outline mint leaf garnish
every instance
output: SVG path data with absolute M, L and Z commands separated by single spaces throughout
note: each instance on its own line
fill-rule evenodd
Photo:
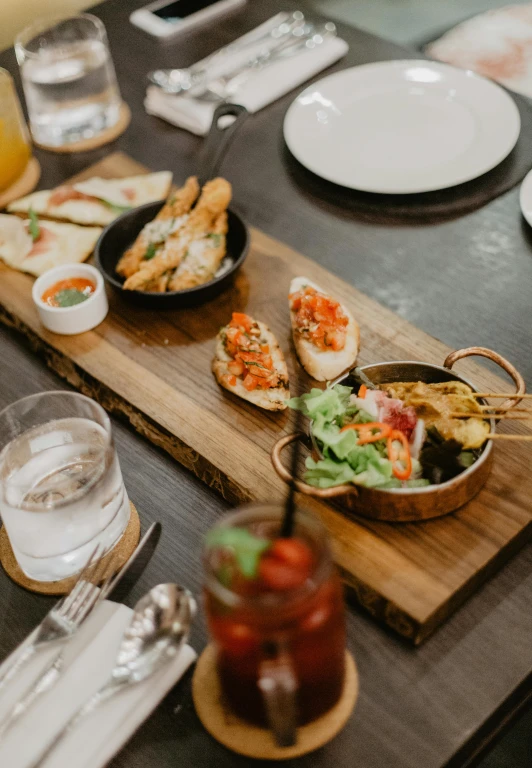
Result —
M 81 303 L 87 300 L 90 296 L 74 288 L 66 289 L 58 291 L 54 298 L 59 306 L 64 308 L 73 306 Z
M 34 243 L 39 237 L 40 235 L 40 230 L 39 221 L 37 215 L 31 206 L 28 213 L 29 217 L 29 221 L 28 230 Z
M 257 537 L 244 528 L 222 528 L 215 528 L 207 534 L 206 543 L 208 548 L 226 548 L 232 550 L 240 571 L 245 578 L 252 579 L 257 578 L 260 556 L 272 545 L 270 540 Z

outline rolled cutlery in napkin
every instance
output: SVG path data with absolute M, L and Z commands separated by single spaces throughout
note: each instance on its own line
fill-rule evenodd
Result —
M 258 111 L 300 85 L 345 56 L 348 51 L 348 44 L 336 36 L 326 41 L 312 50 L 305 50 L 298 54 L 279 60 L 252 74 L 231 98 L 232 102 L 243 105 L 248 111 L 253 113 Z M 154 86 L 149 86 L 144 104 L 148 113 L 160 117 L 177 126 L 184 128 L 197 135 L 206 135 L 211 125 L 217 103 L 207 103 L 187 97 L 167 94 Z M 213 78 L 223 73 L 217 71 L 212 73 Z M 224 61 L 224 69 L 228 66 L 228 62 Z
M 54 688 L 46 694 L 17 722 L 0 743 L 0 766 L 7 768 L 27 768 L 70 718 L 107 680 L 112 669 L 123 632 L 130 620 L 132 612 L 129 608 L 106 601 L 102 603 L 67 647 L 67 660 L 64 672 Z M 170 663 L 145 681 L 122 691 L 119 695 L 105 703 L 75 729 L 46 760 L 42 768 L 101 768 L 116 754 L 195 660 L 197 655 L 187 644 Z M 44 650 L 29 663 L 22 677 L 7 688 L 0 697 L 0 720 L 10 710 L 30 683 L 44 668 L 58 651 L 58 646 Z

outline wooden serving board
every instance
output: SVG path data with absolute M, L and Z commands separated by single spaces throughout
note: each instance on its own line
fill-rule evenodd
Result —
M 101 402 L 110 411 L 128 419 L 137 431 L 164 449 L 230 502 L 281 499 L 285 489 L 272 468 L 269 455 L 275 440 L 292 429 L 293 413 L 268 413 L 243 402 L 218 387 L 210 371 L 215 336 L 234 310 L 247 312 L 269 324 L 286 354 L 291 380 L 295 380 L 295 358 L 290 339 L 287 293 L 290 280 L 297 275 L 307 276 L 347 303 L 361 324 L 360 364 L 397 359 L 442 363 L 450 350 L 310 260 L 254 229 L 251 251 L 232 288 L 204 307 L 159 314 L 130 306 L 114 293 L 110 294 L 111 313 L 96 330 L 74 337 L 53 335 L 42 328 L 31 300 L 32 277 L 0 266 L 0 320 L 23 332 L 52 369 L 78 389 Z M 333 536 L 336 559 L 358 603 L 379 620 L 416 644 L 422 641 L 531 536 L 532 450 L 531 443 L 498 443 L 494 469 L 485 488 L 474 501 L 451 516 L 423 523 L 407 524 L 380 523 L 350 518 L 327 506 L 300 499 L 321 516 Z M 123 154 L 117 152 L 75 178 L 128 176 L 147 170 Z M 509 391 L 509 385 L 483 367 L 470 362 L 459 364 L 459 369 L 484 390 Z

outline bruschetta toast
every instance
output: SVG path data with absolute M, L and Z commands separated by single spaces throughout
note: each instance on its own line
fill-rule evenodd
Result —
M 329 381 L 334 379 L 354 364 L 358 354 L 360 335 L 359 327 L 348 309 L 330 296 L 318 286 L 306 278 L 298 277 L 293 280 L 290 287 L 289 304 L 294 345 L 300 362 L 309 375 L 318 381 Z
M 220 330 L 217 339 L 215 355 L 212 365 L 212 369 L 216 379 L 222 387 L 259 407 L 272 411 L 285 410 L 290 396 L 287 366 L 275 336 L 265 324 L 241 313 L 233 313 L 231 323 Z

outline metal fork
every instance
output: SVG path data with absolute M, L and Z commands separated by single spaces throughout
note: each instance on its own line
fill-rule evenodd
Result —
M 45 617 L 39 626 L 33 640 L 0 675 L 0 692 L 10 680 L 11 681 L 35 654 L 41 648 L 45 645 L 68 638 L 75 632 L 91 610 L 98 591 L 93 595 L 93 586 L 87 579 L 94 565 L 103 553 L 103 548 L 99 544 L 92 552 L 86 564 L 70 594 L 58 602 Z M 97 577 L 99 569 L 96 569 L 93 578 Z
M 50 633 L 48 629 L 41 638 L 41 629 L 53 611 L 46 617 L 42 624 L 35 642 L 30 646 L 31 650 L 23 663 L 33 656 L 37 649 L 50 642 L 69 639 L 77 630 L 106 594 L 108 586 L 114 576 L 116 554 L 112 556 L 109 564 L 104 564 L 100 556 L 103 552 L 103 547 L 99 545 L 94 551 L 70 595 L 64 600 L 67 610 L 62 609 L 61 622 L 61 630 L 66 629 L 66 634 L 57 634 L 55 628 Z M 11 710 L 0 723 L 0 741 L 6 732 L 27 710 L 39 696 L 54 685 L 61 673 L 65 660 L 65 649 L 62 649 L 52 660 L 36 681 L 25 692 Z M 101 580 L 106 569 L 110 575 L 104 580 L 100 588 L 96 586 Z M 10 675 L 6 676 L 6 681 L 12 679 L 21 666 Z
M 295 55 L 304 50 L 313 50 L 329 39 L 337 35 L 337 30 L 334 22 L 329 22 L 317 28 L 310 25 L 304 33 L 280 47 L 272 51 L 268 51 L 250 60 L 240 67 L 213 81 L 200 90 L 196 89 L 186 93 L 187 97 L 200 101 L 212 103 L 221 102 L 231 98 L 246 81 L 249 77 L 276 62 Z

